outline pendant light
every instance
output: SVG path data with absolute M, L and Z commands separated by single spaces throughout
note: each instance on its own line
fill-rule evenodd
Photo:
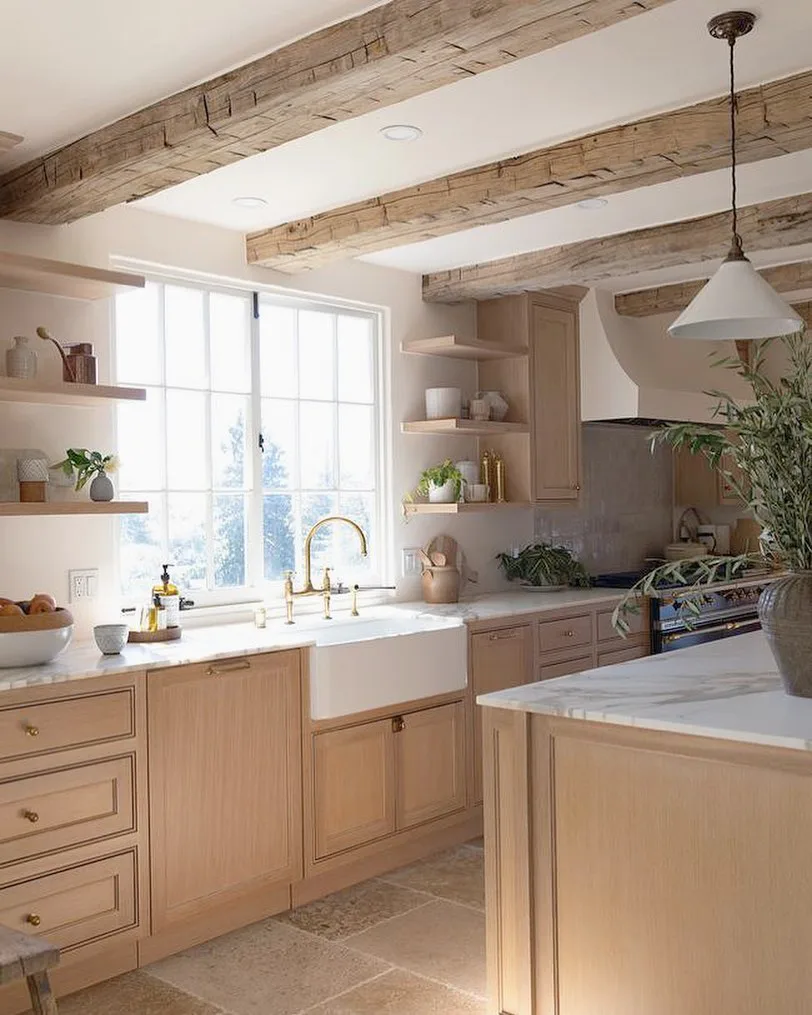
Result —
M 755 340 L 795 333 L 803 329 L 804 323 L 791 307 L 755 269 L 744 253 L 738 229 L 736 141 L 736 118 L 737 108 L 735 92 L 734 51 L 736 40 L 753 29 L 756 18 L 754 14 L 744 11 L 731 11 L 714 17 L 708 24 L 708 30 L 712 37 L 727 41 L 729 46 L 730 86 L 730 126 L 732 193 L 732 240 L 730 252 L 718 270 L 684 311 L 668 329 L 672 337 L 703 340 Z

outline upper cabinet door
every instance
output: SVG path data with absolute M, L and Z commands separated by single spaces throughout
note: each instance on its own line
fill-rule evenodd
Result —
M 579 343 L 577 307 L 572 312 L 552 308 L 533 302 L 531 306 L 531 343 L 530 360 L 532 403 L 532 445 L 533 493 L 535 501 L 578 501 L 581 487 Z

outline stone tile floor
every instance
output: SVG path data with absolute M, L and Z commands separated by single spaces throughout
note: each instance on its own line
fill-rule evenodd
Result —
M 61 1015 L 366 1015 L 485 1015 L 485 969 L 484 878 L 482 840 L 477 840 L 214 940 L 58 1002 Z

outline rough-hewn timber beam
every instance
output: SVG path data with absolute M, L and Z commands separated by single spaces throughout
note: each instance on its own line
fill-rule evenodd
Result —
M 726 212 L 708 216 L 527 253 L 499 260 L 423 276 L 423 296 L 426 301 L 447 302 L 491 298 L 497 296 L 573 284 L 595 286 L 608 278 L 630 275 L 644 271 L 708 261 L 724 257 L 730 245 L 730 214 Z M 812 193 L 744 207 L 740 212 L 739 225 L 745 248 L 752 251 L 794 246 L 812 242 Z
M 606 195 L 726 167 L 729 163 L 729 114 L 726 96 L 596 133 L 510 159 L 498 161 L 260 232 L 247 237 L 247 260 L 290 272 L 310 269 L 342 257 L 355 256 L 444 235 L 573 203 L 586 197 Z M 742 162 L 757 161 L 812 147 L 812 71 L 741 92 L 738 99 L 739 157 Z
M 665 313 L 682 311 L 691 301 L 706 283 L 706 279 L 696 281 L 691 281 L 620 294 L 615 296 L 615 306 L 617 313 L 624 316 L 641 317 Z M 760 269 L 760 274 L 779 292 L 787 293 L 812 288 L 812 262 L 806 261 Z
M 392 0 L 384 5 L 299 40 L 249 64 L 170 97 L 0 177 L 0 217 L 43 223 L 67 222 L 131 199 L 138 198 L 328 126 L 549 48 L 670 2 L 666 0 Z

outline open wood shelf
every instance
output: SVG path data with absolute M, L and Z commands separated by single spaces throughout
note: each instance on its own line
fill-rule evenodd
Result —
M 106 515 L 139 514 L 147 513 L 149 509 L 148 503 L 143 501 L 121 501 L 97 502 L 89 501 L 74 501 L 35 503 L 0 502 L 0 516 L 35 516 Z
M 87 300 L 96 300 L 110 297 L 123 288 L 143 288 L 146 282 L 143 276 L 121 271 L 116 271 L 9 252 L 0 251 L 0 287 Z
M 487 511 L 496 511 L 519 508 L 528 508 L 532 506 L 529 502 L 511 502 L 497 503 L 489 502 L 479 503 L 456 502 L 452 503 L 421 503 L 405 504 L 404 508 L 406 515 L 439 514 L 452 514 L 473 513 Z
M 452 335 L 401 342 L 401 351 L 409 354 L 441 356 L 472 360 L 489 360 L 521 357 L 529 355 L 527 347 L 485 341 L 472 338 L 465 339 Z
M 466 436 L 492 436 L 515 433 L 524 434 L 529 433 L 529 425 L 525 423 L 512 422 L 482 421 L 449 418 L 430 420 L 405 422 L 400 425 L 403 433 L 448 435 L 455 434 Z
M 0 401 L 35 404 L 69 405 L 90 406 L 113 400 L 124 400 L 143 401 L 147 398 L 145 389 L 127 387 L 58 382 L 45 382 L 37 380 L 24 380 L 0 376 Z

